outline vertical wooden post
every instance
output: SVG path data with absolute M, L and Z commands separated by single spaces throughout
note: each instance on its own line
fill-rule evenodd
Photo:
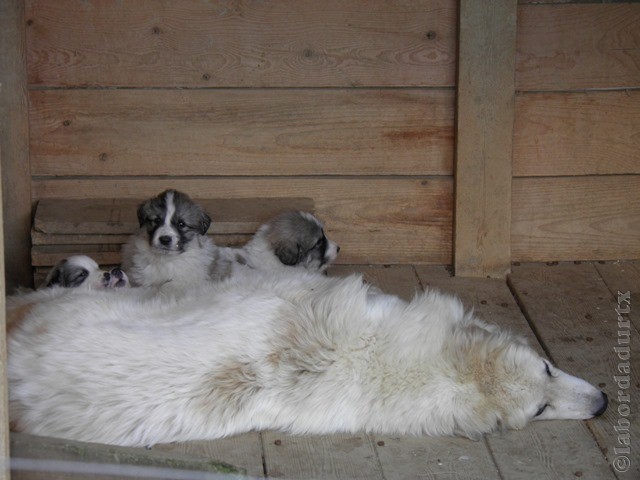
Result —
M 8 480 L 10 475 L 9 470 L 9 446 L 10 442 L 9 437 L 8 396 L 6 367 L 7 363 L 6 336 L 5 279 L 4 256 L 0 254 L 0 363 L 0 480 Z M 3 224 L 3 209 L 0 203 L 0 231 Z M 0 252 L 4 252 L 4 246 L 3 235 L 0 235 Z M 2 153 L 0 148 L 0 178 L 2 174 L 1 164 Z M 0 199 L 2 192 L 2 186 L 0 181 Z
M 510 270 L 511 179 L 512 137 L 514 115 L 517 0 L 460 0 L 456 140 L 454 258 L 455 274 L 459 276 L 481 277 L 504 277 Z
M 0 113 L 0 145 L 3 151 L 2 166 L 3 173 L 4 235 L 4 257 L 6 273 L 5 287 L 12 289 L 19 285 L 28 286 L 32 284 L 30 260 L 31 198 L 31 181 L 29 156 L 28 107 L 26 70 L 24 0 L 1 0 L 0 5 Z

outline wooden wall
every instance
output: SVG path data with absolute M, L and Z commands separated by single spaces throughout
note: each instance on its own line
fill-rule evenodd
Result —
M 640 258 L 640 3 L 587 3 L 545 2 L 550 4 L 535 4 L 521 1 L 518 11 L 515 120 L 513 143 L 512 224 L 512 259 L 537 261 L 560 260 Z
M 28 156 L 27 187 L 14 187 L 33 203 L 42 198 L 144 198 L 172 186 L 198 198 L 311 197 L 330 234 L 342 245 L 342 263 L 451 263 L 456 253 L 477 251 L 487 232 L 475 225 L 454 245 L 454 189 L 454 169 L 461 171 L 468 161 L 455 151 L 465 131 L 456 133 L 457 72 L 465 71 L 458 53 L 458 25 L 477 25 L 460 21 L 459 0 L 352 0 L 212 1 L 10 0 L 23 14 L 28 112 L 24 114 Z M 498 109 L 507 135 L 500 136 L 509 174 L 488 154 L 484 159 L 495 175 L 482 174 L 485 182 L 478 213 L 493 221 L 490 231 L 500 228 L 499 243 L 481 253 L 480 263 L 487 266 L 499 256 L 498 271 L 507 272 L 510 260 L 612 259 L 640 257 L 640 28 L 640 3 L 518 2 L 515 35 L 510 37 L 515 58 L 502 73 L 515 79 Z M 9 165 L 23 165 L 17 155 L 10 155 Z M 504 201 L 489 201 L 500 187 Z M 495 0 L 492 5 L 509 7 L 509 0 Z M 26 222 L 9 211 L 8 221 Z M 487 83 L 494 93 L 503 86 Z M 477 202 L 473 195 L 458 200 Z M 467 223 L 459 214 L 458 228 Z
M 451 259 L 454 78 L 456 63 L 456 0 L 428 0 L 407 2 L 294 0 L 273 2 L 237 1 L 210 2 L 145 0 L 133 2 L 58 0 L 27 0 L 26 5 L 27 55 L 31 136 L 30 149 L 33 197 L 145 197 L 174 186 L 196 197 L 223 198 L 262 197 L 313 197 L 317 214 L 327 222 L 327 230 L 343 246 L 341 261 L 359 263 L 449 263 Z

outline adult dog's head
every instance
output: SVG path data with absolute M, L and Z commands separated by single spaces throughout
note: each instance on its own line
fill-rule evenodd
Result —
M 140 227 L 146 232 L 150 246 L 157 252 L 169 253 L 181 253 L 193 239 L 206 234 L 211 224 L 211 219 L 201 206 L 192 201 L 188 195 L 175 190 L 167 190 L 139 206 L 137 213 Z
M 468 327 L 453 333 L 449 347 L 460 377 L 468 380 L 469 393 L 457 402 L 457 433 L 472 438 L 496 429 L 522 429 L 529 421 L 559 419 L 589 419 L 601 415 L 606 410 L 608 403 L 607 395 L 586 381 L 562 371 L 540 356 L 522 340 L 504 331 L 487 332 L 484 328 Z
M 289 266 L 302 267 L 311 271 L 323 271 L 336 260 L 340 248 L 336 243 L 328 239 L 324 232 L 322 222 L 310 213 L 298 211 L 292 211 L 281 214 L 262 226 L 255 235 L 251 242 L 256 247 L 262 248 L 252 248 L 252 254 L 256 256 L 261 255 L 274 255 L 282 265 Z M 260 262 L 260 258 L 253 258 L 254 263 Z
M 111 288 L 128 286 L 128 280 L 126 275 L 120 268 L 115 268 L 108 272 L 100 269 L 98 264 L 90 257 L 83 255 L 75 255 L 67 258 L 56 264 L 47 276 L 44 285 L 46 287 L 53 287 L 74 288 L 81 287 L 90 289 Z

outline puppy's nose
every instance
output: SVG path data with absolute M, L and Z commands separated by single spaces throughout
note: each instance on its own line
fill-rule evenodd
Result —
M 160 243 L 161 244 L 164 246 L 167 246 L 171 244 L 172 238 L 169 236 L 162 236 L 158 239 Z
M 111 277 L 110 273 L 108 272 L 104 272 L 103 277 L 106 281 L 109 281 Z
M 336 252 L 339 253 L 340 251 L 340 246 L 337 246 L 336 248 Z
M 606 410 L 608 405 L 608 399 L 607 395 L 603 392 L 601 392 L 602 394 L 603 402 L 601 406 L 593 415 L 595 417 L 601 416 Z

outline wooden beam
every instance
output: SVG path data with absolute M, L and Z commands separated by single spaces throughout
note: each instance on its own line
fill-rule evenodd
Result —
M 7 355 L 6 344 L 5 291 L 4 258 L 0 254 L 0 480 L 4 480 L 9 478 L 9 431 L 8 405 L 8 391 L 6 366 Z M 2 228 L 3 222 L 3 212 L 2 205 L 0 205 L 0 229 Z M 4 245 L 3 236 L 0 234 L 0 251 L 4 251 Z M 2 191 L 2 185 L 0 181 L 0 199 Z M 0 161 L 2 157 L 2 153 L 0 149 Z M 0 162 L 0 176 L 2 171 Z
M 0 2 L 0 113 L 0 145 L 3 151 L 2 164 L 3 199 L 5 208 L 4 229 L 4 257 L 7 278 L 5 287 L 11 290 L 20 285 L 25 286 L 31 285 L 30 256 L 30 241 L 31 207 L 28 117 L 26 83 L 24 25 L 24 3 L 19 0 L 7 0 Z
M 514 82 L 516 34 L 516 0 L 494 0 L 483 2 L 472 0 L 460 0 L 460 11 L 456 154 L 456 188 L 454 258 L 456 276 L 478 276 L 503 277 L 508 273 L 510 265 L 510 223 L 512 135 L 514 116 L 515 87 Z

